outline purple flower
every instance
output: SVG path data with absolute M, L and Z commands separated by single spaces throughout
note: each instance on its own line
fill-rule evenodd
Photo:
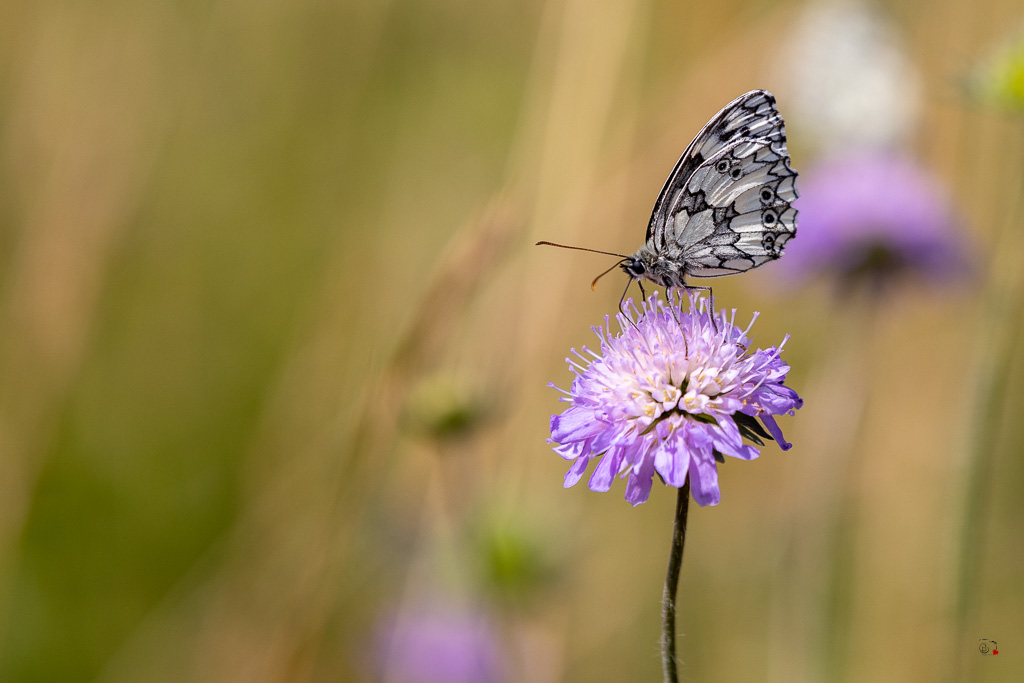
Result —
M 748 353 L 748 329 L 742 330 L 723 312 L 714 323 L 703 300 L 691 294 L 689 312 L 684 312 L 673 294 L 666 305 L 655 292 L 638 312 L 630 300 L 626 312 L 616 315 L 621 332 L 612 336 L 607 316 L 605 328 L 594 328 L 601 342 L 600 354 L 585 348 L 567 360 L 576 377 L 563 400 L 571 406 L 551 419 L 551 439 L 556 453 L 573 462 L 565 477 L 566 488 L 580 480 L 592 459 L 600 459 L 589 480 L 590 490 L 608 491 L 616 475 L 628 477 L 625 498 L 634 505 L 647 501 L 655 472 L 669 485 L 681 488 L 689 475 L 693 497 L 702 506 L 720 502 L 716 462 L 723 462 L 722 454 L 746 460 L 757 458 L 759 450 L 743 442 L 743 437 L 763 446 L 760 437 L 774 438 L 784 450 L 789 448 L 773 416 L 793 412 L 802 405 L 802 399 L 783 383 L 790 368 L 779 358 L 783 345 Z
M 875 152 L 849 156 L 834 160 L 802 174 L 801 196 L 798 203 L 801 238 L 786 246 L 787 271 L 798 277 L 821 273 L 839 278 L 841 285 L 862 285 L 877 291 L 897 280 L 909 276 L 943 283 L 965 273 L 968 267 L 964 246 L 957 233 L 957 225 L 950 206 L 938 184 L 914 163 L 900 156 Z
M 407 683 L 497 683 L 503 679 L 497 638 L 490 622 L 483 614 L 452 607 L 421 605 L 403 612 L 379 631 L 376 667 L 379 681 Z

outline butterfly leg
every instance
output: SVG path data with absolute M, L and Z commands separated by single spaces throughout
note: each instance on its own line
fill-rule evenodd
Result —
M 627 282 L 626 287 L 621 295 L 618 307 L 620 312 L 623 314 L 633 327 L 639 331 L 635 323 L 629 315 L 624 307 L 625 298 L 629 288 L 633 281 L 631 277 Z M 641 292 L 644 292 L 642 285 L 640 283 Z
M 670 288 L 666 290 L 666 298 L 669 305 L 668 307 L 681 331 L 684 343 L 685 356 L 688 358 L 689 354 L 687 336 L 683 329 L 682 323 L 677 314 L 675 307 L 671 305 L 672 299 L 671 292 L 675 291 L 675 288 Z
M 718 331 L 714 302 L 714 298 L 713 291 L 711 286 L 696 286 L 687 284 L 683 286 L 687 291 L 692 290 L 708 291 L 708 300 L 709 312 L 716 334 Z

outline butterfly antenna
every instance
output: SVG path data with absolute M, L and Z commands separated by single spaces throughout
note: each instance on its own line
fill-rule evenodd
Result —
M 629 258 L 628 256 L 616 253 L 581 247 L 560 244 L 547 241 L 537 241 L 534 246 L 545 245 L 568 249 L 586 251 L 605 255 L 616 256 L 623 259 Z

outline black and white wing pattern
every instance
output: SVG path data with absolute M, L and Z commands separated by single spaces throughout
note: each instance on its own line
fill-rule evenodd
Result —
M 709 121 L 684 151 L 664 186 L 655 205 L 648 227 L 645 248 L 665 259 L 680 262 L 684 274 L 700 277 L 715 277 L 745 271 L 780 257 L 784 244 L 796 234 L 796 210 L 791 205 L 797 197 L 796 173 L 790 166 L 784 123 L 776 108 L 774 96 L 763 90 L 754 90 L 735 99 Z

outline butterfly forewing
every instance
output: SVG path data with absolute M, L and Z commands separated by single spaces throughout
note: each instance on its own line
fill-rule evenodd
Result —
M 783 120 L 776 110 L 773 96 L 765 91 L 752 91 L 733 101 L 708 122 L 684 152 L 662 190 L 648 226 L 647 246 L 657 253 L 685 261 L 685 273 L 700 277 L 712 277 L 745 271 L 779 257 L 784 244 L 796 233 L 796 210 L 790 206 L 797 196 L 795 181 L 796 173 L 790 166 Z

